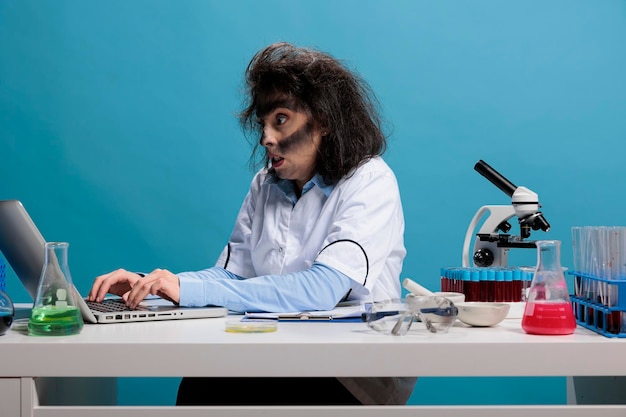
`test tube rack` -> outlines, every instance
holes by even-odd
[[[591,275],[573,271],[568,271],[569,274],[574,276],[575,288],[575,294],[570,296],[577,324],[607,337],[616,338],[626,338],[626,279],[609,279],[599,278]]]
[[[534,273],[534,268],[512,267],[446,267],[441,269],[441,291],[450,292],[460,292],[465,294],[465,301],[492,302],[516,302],[525,301],[526,290],[530,287]]]

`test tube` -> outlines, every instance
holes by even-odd
[[[488,293],[489,287],[488,289],[487,269],[485,268],[481,268],[479,273],[480,291],[480,300],[478,301],[484,302],[488,301],[489,295],[488,297]]]
[[[487,295],[487,300],[485,300],[489,302],[493,302],[495,301],[495,297],[496,271],[492,268],[488,268],[487,273],[487,288],[488,286]]]
[[[525,301],[522,295],[523,288],[522,279],[522,269],[516,268],[512,271],[513,275],[512,296],[512,301],[517,302]]]
[[[504,294],[504,272],[500,267],[494,271],[495,280],[494,285],[494,298],[493,296],[495,302],[501,302],[505,301]]]
[[[469,301],[480,301],[480,276],[479,272],[476,268],[472,268],[470,272],[470,289],[468,294],[465,294]]]
[[[447,272],[447,268],[444,267],[440,269],[440,290],[443,292],[449,292],[448,287]]]
[[[514,299],[513,276],[513,272],[511,268],[507,268],[503,271],[504,273],[504,279],[505,283],[504,288],[504,302],[511,302],[518,301]]]
[[[528,297],[528,292],[531,286],[534,273],[534,272],[529,269],[526,269],[522,271],[522,301],[527,301]]]

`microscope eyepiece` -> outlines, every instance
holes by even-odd
[[[479,160],[474,167],[475,170],[482,175],[510,197],[511,197],[517,188],[514,184],[507,179],[485,162],[483,160]]]

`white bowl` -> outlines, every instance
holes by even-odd
[[[494,326],[506,318],[510,308],[510,305],[506,303],[490,302],[461,302],[459,303],[455,303],[458,309],[458,319],[464,323],[471,326],[482,327]]]

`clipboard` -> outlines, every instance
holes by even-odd
[[[273,321],[296,322],[366,322],[370,320],[376,320],[388,316],[395,316],[403,313],[397,310],[389,311],[379,311],[375,313],[367,313],[361,309],[355,310],[353,309],[348,311],[339,309],[334,311],[316,311],[289,313],[247,313],[242,317],[241,321]]]
[[[272,320],[283,322],[364,322],[365,312],[358,310],[360,311],[344,312],[339,312],[335,313],[331,312],[319,312],[315,311],[290,313],[248,313],[243,316],[241,321],[249,321]]]

